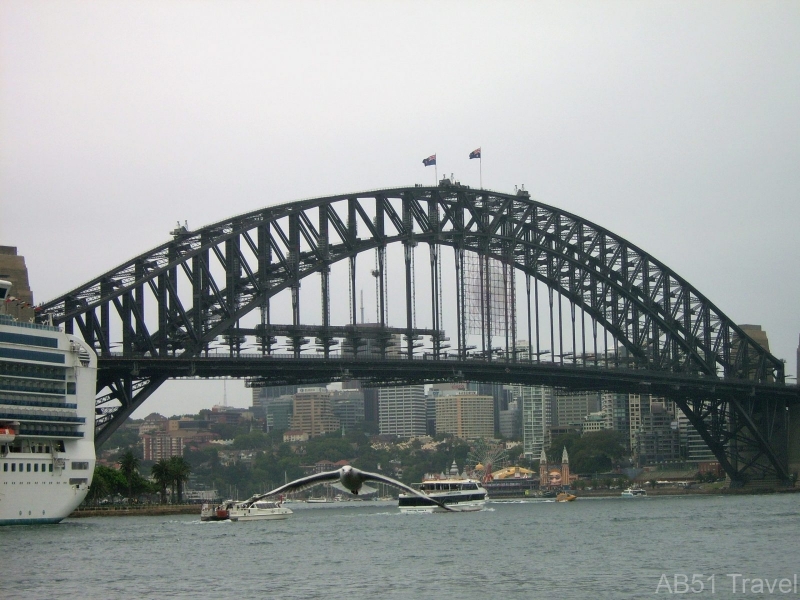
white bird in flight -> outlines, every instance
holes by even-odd
[[[358,494],[364,482],[369,481],[383,483],[430,501],[445,510],[455,512],[442,502],[396,480],[380,474],[363,471],[348,465],[337,470],[320,473],[301,478],[281,486],[264,494],[256,495],[245,501],[249,504],[272,496],[299,491],[326,482],[338,481],[353,494]]]

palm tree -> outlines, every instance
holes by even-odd
[[[169,462],[171,475],[177,488],[177,502],[182,504],[182,499],[183,483],[187,481],[192,468],[187,461],[182,457],[178,456],[173,456]]]
[[[130,449],[123,453],[120,459],[120,470],[124,476],[128,487],[128,495],[129,503],[132,496],[134,477],[138,474],[139,460]]]
[[[161,459],[151,467],[151,472],[152,476],[155,480],[160,489],[161,503],[166,504],[166,496],[167,486],[171,484],[173,480],[170,462],[166,459]]]

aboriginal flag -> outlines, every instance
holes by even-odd
[[[432,155],[427,158],[423,159],[423,165],[427,167],[428,166],[436,165],[436,154]]]
[[[481,147],[477,149],[472,151],[469,155],[469,159],[481,158]]]

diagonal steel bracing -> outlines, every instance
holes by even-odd
[[[235,362],[254,347],[261,356],[272,356],[283,342],[296,360],[318,351],[325,360],[378,351],[376,359],[397,358],[403,366],[386,381],[418,379],[417,357],[434,361],[523,363],[637,371],[655,382],[677,377],[716,382],[737,381],[769,386],[784,386],[783,363],[763,349],[686,280],[632,243],[581,217],[538,202],[521,190],[513,195],[474,189],[445,180],[437,187],[418,186],[339,195],[266,207],[195,230],[178,227],[169,240],[38,308],[94,345],[100,357],[98,444],[189,358],[221,353]],[[733,478],[786,476],[786,403],[794,400],[739,392],[719,396],[674,396],[679,404]],[[493,338],[490,319],[486,318],[480,357],[465,327],[464,257],[470,253],[497,261],[509,281],[524,283],[526,327],[517,322],[516,284],[511,284],[512,298],[484,300],[506,303],[505,337]],[[357,319],[358,256],[374,253],[377,324],[360,328]],[[172,360],[176,370],[145,375],[106,368],[115,358]],[[387,275],[395,247],[403,248],[402,274]],[[428,245],[429,273],[415,266],[420,246]],[[347,298],[347,315],[332,312],[332,299]],[[456,327],[456,348],[448,348],[445,328]],[[289,319],[276,324],[272,314],[289,305]],[[303,289],[310,282],[319,289],[308,301]],[[347,276],[332,277],[333,270],[347,264]],[[429,301],[416,292],[424,284]],[[610,392],[622,385],[611,377]],[[565,377],[562,385],[574,386],[576,380]],[[452,249],[453,259],[448,261],[444,249]],[[391,314],[388,304],[403,310]],[[425,313],[429,322],[416,324]],[[444,276],[443,264],[453,272]]]

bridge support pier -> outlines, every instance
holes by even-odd
[[[796,482],[800,471],[800,404],[793,403],[788,406],[788,469],[792,483]]]

